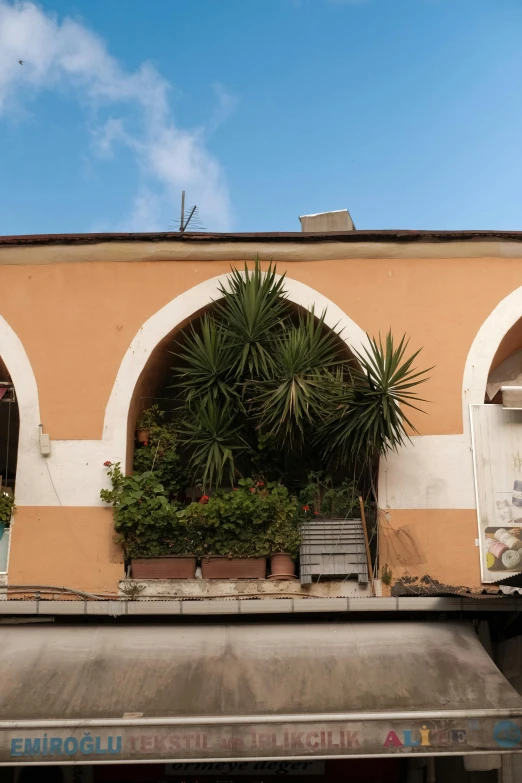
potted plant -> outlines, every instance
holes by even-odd
[[[11,492],[0,487],[0,539],[2,538],[5,528],[9,526],[14,508],[14,498]]]
[[[167,498],[164,488],[153,471],[135,472],[131,475],[123,475],[120,464],[106,461],[105,466],[112,485],[112,489],[103,489],[100,494],[103,500],[113,506],[117,542],[123,545],[126,557],[131,563],[133,579],[178,579],[195,578],[196,564],[195,550],[197,546],[190,527],[179,525],[177,514],[180,504]]]
[[[136,435],[138,443],[144,446],[148,446],[150,439],[150,430],[155,426],[157,426],[164,416],[164,412],[160,410],[158,405],[154,404],[142,412],[138,421]]]
[[[272,553],[270,557],[270,574],[268,578],[271,580],[292,580],[297,578],[295,575],[295,562],[293,556],[286,552],[284,553]]]
[[[156,404],[146,411],[147,416],[140,419],[140,425],[147,428],[141,432],[146,432],[147,440],[141,447],[135,450],[133,460],[133,472],[138,474],[148,471],[152,471],[158,481],[163,487],[167,498],[174,500],[183,495],[187,486],[187,471],[178,449],[178,437],[174,423],[164,421],[165,415]]]
[[[182,523],[200,531],[202,542],[202,578],[217,579],[266,578],[266,557],[273,553],[297,552],[299,538],[295,498],[291,497],[287,489],[279,484],[266,484],[263,480],[243,479],[238,482],[238,486],[228,491],[219,490],[211,497],[203,495],[200,500],[179,511],[178,516]]]
[[[201,562],[202,576],[206,579],[263,579],[266,575],[266,559],[267,553],[264,542],[256,536],[256,530],[263,528],[268,511],[268,503],[262,504],[261,486],[256,487],[251,479],[240,482],[238,487],[230,491],[219,490],[211,497],[204,495],[198,500],[177,513],[180,522],[191,529],[200,531],[202,539]]]
[[[265,537],[270,557],[270,580],[282,580],[295,579],[295,561],[298,556],[301,537],[297,499],[288,492],[287,488],[279,484],[274,484],[271,493],[271,499],[273,510],[272,518],[265,533]]]

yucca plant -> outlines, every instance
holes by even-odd
[[[180,363],[175,369],[175,383],[184,411],[179,437],[190,454],[190,469],[206,488],[219,485],[225,479],[233,482],[236,471],[249,476],[262,453],[261,444],[268,442],[286,458],[281,463],[298,462],[313,443],[326,464],[341,466],[375,462],[376,456],[398,448],[414,429],[404,410],[417,407],[416,387],[427,380],[427,371],[416,371],[413,366],[418,354],[406,355],[408,344],[404,336],[396,346],[390,332],[384,341],[371,339],[369,348],[353,356],[349,354],[338,332],[325,326],[325,312],[317,317],[313,310],[295,313],[286,299],[283,277],[277,277],[275,265],[263,274],[257,259],[253,270],[233,270],[211,312],[185,330],[179,354]],[[310,466],[303,466],[304,476],[308,474]]]
[[[180,434],[182,441],[190,449],[189,469],[202,483],[204,488],[220,485],[225,477],[232,483],[235,476],[235,459],[237,455],[248,448],[242,429],[242,424],[235,410],[226,403],[211,398],[207,397],[191,408],[180,427]]]
[[[430,369],[417,371],[413,365],[420,351],[406,357],[408,342],[404,336],[397,346],[390,331],[384,341],[369,338],[369,347],[356,354],[359,365],[350,368],[350,382],[335,384],[329,413],[319,430],[318,437],[326,457],[336,456],[338,461],[345,462],[356,459],[369,459],[397,450],[409,438],[408,429],[412,434],[417,432],[407,415],[407,409],[421,410],[416,403],[425,401],[419,398],[415,390],[417,386],[427,381]]]
[[[203,405],[210,400],[231,401],[236,394],[234,389],[233,362],[234,357],[231,352],[229,334],[225,328],[212,316],[205,314],[200,320],[197,330],[191,323],[180,346],[179,357],[182,363],[177,372],[177,387],[188,409],[195,403]]]
[[[278,278],[276,274],[276,268],[270,264],[266,273],[262,273],[258,257],[251,272],[245,263],[243,274],[236,269],[232,269],[226,285],[221,284],[219,289],[223,299],[216,302],[214,308],[216,316],[227,333],[230,356],[234,366],[236,381],[244,376],[252,378],[269,373],[273,358],[273,344],[280,331],[289,323],[289,308],[284,287],[284,275]]]
[[[342,345],[336,332],[324,327],[325,312],[317,319],[313,310],[299,314],[297,323],[288,326],[277,338],[273,345],[274,349],[269,370],[264,376],[258,377],[254,400],[258,418],[263,431],[274,433],[283,446],[304,440],[307,430],[316,426],[330,402],[337,371],[347,362],[342,353]]]

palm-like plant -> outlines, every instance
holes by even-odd
[[[253,271],[232,270],[227,286],[221,286],[222,299],[215,304],[212,312],[186,331],[180,352],[181,364],[175,371],[185,413],[180,435],[190,454],[190,466],[195,476],[206,486],[218,485],[227,477],[232,479],[239,463],[250,468],[261,452],[257,445],[266,440],[293,459],[314,442],[321,450],[325,461],[348,466],[363,461],[372,463],[376,456],[398,448],[414,429],[405,412],[406,408],[417,408],[416,387],[427,380],[427,371],[417,371],[412,367],[419,352],[406,356],[408,344],[404,336],[396,346],[390,332],[383,342],[371,339],[368,349],[356,355],[358,367],[343,345],[337,332],[326,327],[324,313],[318,318],[312,310],[294,315],[285,298],[284,277],[278,278],[272,264],[264,275],[257,259]]]
[[[249,271],[246,263],[243,274],[236,269],[232,269],[226,285],[220,285],[220,292],[223,298],[215,304],[216,316],[228,333],[228,345],[237,378],[245,376],[252,378],[261,374],[268,374],[272,363],[272,352],[274,337],[288,321],[289,311],[284,284],[284,275],[277,277],[275,268],[270,264],[266,273],[262,273],[258,258],[253,270]]]
[[[190,448],[189,470],[202,482],[204,488],[220,485],[225,477],[233,483],[235,474],[235,459],[239,453],[247,448],[247,444],[243,436],[241,423],[238,419],[237,413],[227,404],[207,396],[196,405],[191,408],[190,415],[185,418],[180,427],[181,442]]]
[[[298,315],[298,322],[287,327],[276,339],[268,374],[258,379],[256,400],[259,419],[263,430],[274,433],[282,444],[299,442],[305,438],[306,430],[316,426],[330,402],[336,370],[345,363],[338,334],[334,330],[326,329],[324,324],[325,312],[317,319],[313,310]]]
[[[177,378],[176,384],[187,408],[191,408],[194,402],[204,405],[209,400],[215,401],[219,398],[223,401],[230,401],[234,396],[233,359],[231,355],[229,335],[223,326],[206,313],[201,319],[197,329],[191,324],[186,334],[179,353],[181,364],[176,370]]]
[[[388,332],[385,341],[369,338],[369,347],[356,354],[360,366],[351,368],[351,383],[336,384],[329,414],[319,433],[325,456],[335,455],[343,462],[359,458],[372,458],[377,455],[384,455],[391,450],[396,451],[409,438],[408,429],[415,434],[415,428],[408,417],[405,408],[421,410],[415,403],[422,402],[414,390],[419,385],[429,380],[427,374],[431,369],[416,371],[413,364],[420,351],[406,357],[408,342],[404,336],[396,346],[392,334]]]

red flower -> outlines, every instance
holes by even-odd
[[[307,505],[303,505],[302,510],[306,512],[310,511],[310,507]]]
[[[234,486],[233,491],[237,491],[237,487],[236,489]]]
[[[209,496],[205,495],[204,495],[200,498],[199,503],[204,504],[208,503],[209,499]]]
[[[106,467],[110,467],[112,466],[112,462],[108,460],[104,462],[104,466]]]
[[[317,516],[321,514],[320,513],[316,511],[313,512],[315,516],[316,514]]]
[[[248,490],[252,493],[254,493],[256,491],[254,487],[252,487]]]
[[[261,487],[265,486],[263,481],[258,481],[256,485],[256,486]]]

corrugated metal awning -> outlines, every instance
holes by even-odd
[[[135,761],[345,757],[410,753],[441,754],[521,750],[522,699],[502,675],[479,642],[471,625],[458,623],[371,623],[321,623],[182,626],[178,625],[6,627],[2,629],[2,676],[0,680],[0,763],[99,763]]]

